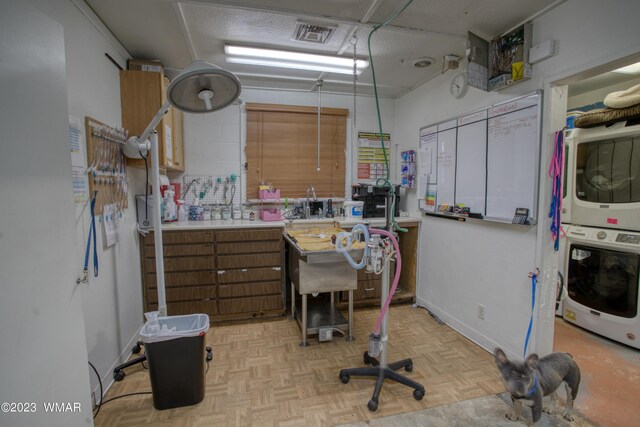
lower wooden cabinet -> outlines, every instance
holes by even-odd
[[[403,224],[407,232],[399,232],[399,243],[402,260],[402,270],[397,289],[392,299],[392,303],[400,303],[415,302],[417,258],[417,246],[419,235],[419,224],[417,223]],[[353,294],[354,306],[358,307],[375,306],[380,306],[381,302],[381,275],[367,272],[363,269],[358,271],[358,285]],[[337,304],[339,308],[346,308],[348,303],[348,292],[341,292],[340,298],[340,302]],[[395,262],[390,263],[390,271],[382,274],[389,274],[389,286],[392,287],[395,270]]]
[[[285,314],[283,290],[284,277],[282,228],[270,228],[181,231],[163,231],[163,248],[165,271],[165,289],[168,315],[177,315],[199,313],[208,314],[212,321],[231,319],[252,318]],[[157,282],[153,232],[141,238],[141,259],[143,275],[144,311],[152,311],[158,308]]]

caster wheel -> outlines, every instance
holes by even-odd
[[[115,371],[113,377],[115,381],[122,381],[124,378],[126,374],[124,371],[117,371],[116,373]]]
[[[366,365],[370,365],[371,363],[371,359],[368,353],[368,351],[365,351],[364,354],[363,360]]]
[[[378,406],[378,402],[373,400],[370,400],[367,405],[368,409],[372,412],[374,412],[377,410]]]
[[[425,393],[424,390],[422,390],[416,389],[415,391],[414,389],[413,395],[414,399],[419,401],[423,398]]]
[[[349,382],[350,378],[350,376],[346,375],[342,375],[340,376],[340,380],[343,384],[347,384]]]
[[[141,347],[140,345],[136,345],[131,349],[132,354],[139,354],[141,351]]]
[[[405,365],[405,371],[408,372],[412,372],[413,370],[413,365],[412,363]]]

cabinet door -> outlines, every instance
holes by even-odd
[[[120,74],[121,116],[122,126],[129,131],[129,135],[133,136],[140,135],[151,121],[166,99],[166,78],[157,72],[122,70]],[[158,134],[160,166],[165,168],[167,162],[165,154],[165,134],[166,124],[171,129],[171,116],[168,112],[156,128]],[[144,167],[144,159],[127,159],[127,164],[136,167]]]
[[[183,113],[180,111],[172,108],[172,116],[173,128],[172,126],[173,136],[172,140],[173,148],[173,165],[170,169],[174,171],[184,172],[185,168],[183,133]]]

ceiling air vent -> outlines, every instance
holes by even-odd
[[[337,27],[324,24],[317,24],[298,21],[295,28],[292,40],[304,42],[323,44],[327,43],[335,31]]]

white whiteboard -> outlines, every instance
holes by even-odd
[[[419,207],[426,212],[436,212],[438,206],[445,204],[469,207],[471,212],[483,214],[484,219],[506,222],[511,222],[516,208],[529,208],[531,224],[536,221],[541,119],[541,91],[505,102],[457,118],[421,129],[418,162],[418,187]]]
[[[458,137],[457,141],[458,147],[457,165],[456,192],[455,203],[461,203],[470,208],[472,212],[477,212],[485,215],[486,183],[486,153],[487,131],[487,120],[483,120],[458,127]]]
[[[455,173],[456,151],[456,137],[457,133],[456,128],[453,128],[437,133],[437,197],[436,199],[437,205],[445,204],[453,205],[455,200]]]
[[[525,207],[532,211],[535,204],[536,193],[534,195],[537,164],[537,154],[540,147],[535,143],[538,136],[537,107],[534,105],[517,111],[491,118],[488,122],[487,175],[487,216],[498,218],[512,218],[516,207]]]

